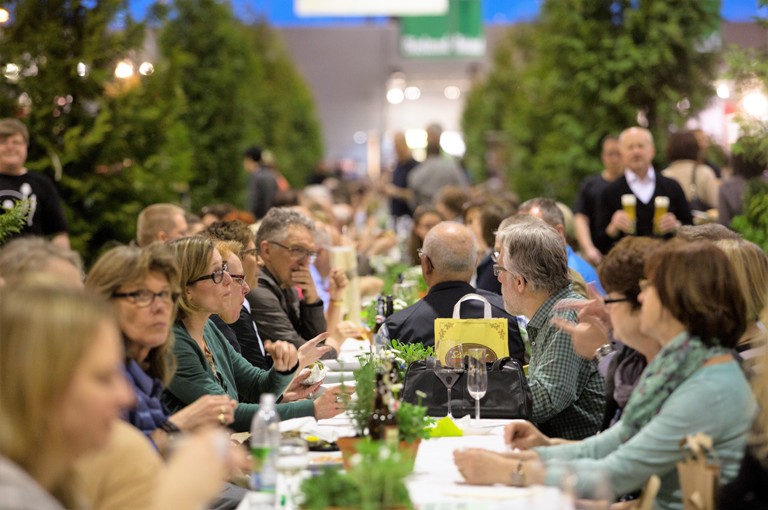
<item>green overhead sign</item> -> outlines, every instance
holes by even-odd
[[[420,58],[481,57],[485,55],[486,45],[483,23],[481,0],[449,0],[449,10],[445,15],[437,16],[410,16],[401,18],[400,52],[404,57]]]

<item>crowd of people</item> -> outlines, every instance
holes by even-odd
[[[707,433],[720,469],[722,508],[765,508],[768,466],[765,306],[768,302],[768,254],[717,222],[693,226],[696,207],[719,209],[726,224],[739,210],[736,187],[764,174],[767,162],[735,155],[730,179],[706,164],[695,133],[674,133],[669,140],[666,170],[654,170],[655,144],[649,131],[634,126],[602,142],[603,171],[582,183],[574,210],[549,197],[533,197],[521,203],[517,195],[480,184],[472,188],[461,164],[441,154],[439,125],[429,126],[425,161],[414,160],[402,136],[395,137],[397,164],[382,183],[351,182],[325,173],[299,193],[289,189],[265,151],[253,146],[243,154],[250,196],[246,211],[222,203],[205,207],[196,217],[175,204],[150,204],[137,216],[135,240],[104,252],[87,268],[69,245],[61,204],[51,182],[24,167],[29,136],[22,122],[0,120],[0,199],[31,199],[34,206],[20,235],[0,249],[0,508],[235,507],[244,496],[244,456],[223,431],[247,432],[263,393],[276,393],[280,417],[330,418],[344,411],[338,391],[304,383],[313,361],[337,357],[345,338],[369,336],[358,317],[348,317],[350,288],[356,301],[377,297],[384,284],[379,263],[417,265],[427,289],[425,295],[385,319],[373,341],[435,344],[434,319],[451,317],[455,305],[470,292],[487,299],[493,317],[507,319],[509,355],[525,365],[533,399],[531,420],[510,422],[504,436],[514,453],[457,450],[454,461],[465,480],[477,484],[563,484],[564,472],[576,477],[575,490],[587,493],[590,476],[600,472],[616,499],[632,499],[653,474],[662,479],[656,506],[666,509],[683,508],[676,464],[683,458],[679,443],[687,434]],[[357,256],[352,271],[332,255],[350,246]],[[483,317],[483,306],[471,300],[461,304],[462,317]]]

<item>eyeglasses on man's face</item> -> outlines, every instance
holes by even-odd
[[[493,272],[494,276],[498,277],[502,272],[506,272],[510,273],[510,271],[499,264],[494,264],[493,267]]]
[[[139,307],[147,307],[151,305],[157,297],[163,301],[175,304],[181,294],[165,290],[156,293],[146,289],[142,289],[132,292],[122,293],[114,292],[110,297],[115,298],[125,299]]]
[[[214,271],[210,274],[202,276],[188,282],[188,285],[190,285],[204,280],[211,279],[214,284],[219,284],[223,281],[224,277],[224,273],[228,272],[228,265],[225,263],[223,263],[221,268]]]
[[[317,251],[311,251],[299,246],[294,246],[290,247],[283,244],[279,242],[273,241],[267,241],[270,243],[278,246],[288,251],[292,259],[299,261],[308,258],[310,264],[314,263],[316,259],[317,255]]]

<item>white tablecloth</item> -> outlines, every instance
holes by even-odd
[[[453,461],[453,451],[459,448],[475,447],[504,452],[505,447],[502,436],[503,426],[506,420],[481,420],[479,425],[472,423],[468,424],[467,435],[462,437],[434,438],[422,441],[418,451],[413,474],[408,478],[407,483],[414,506],[419,510],[550,510],[567,508],[566,502],[562,500],[560,491],[555,488],[540,487],[520,488],[504,486],[473,486],[465,484]],[[347,417],[342,416],[318,422],[315,426],[324,429],[334,429],[341,435],[350,435],[351,429]],[[248,501],[243,501],[236,510],[248,510]],[[332,456],[341,456],[339,452],[321,454],[325,457]],[[463,420],[459,423],[467,424]]]

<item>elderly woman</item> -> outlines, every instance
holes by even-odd
[[[176,311],[179,285],[179,273],[175,259],[167,247],[161,244],[154,244],[144,249],[127,246],[116,247],[104,254],[91,269],[86,281],[86,287],[109,300],[117,316],[125,347],[126,357],[126,374],[136,393],[137,403],[127,414],[126,420],[145,433],[162,454],[166,452],[169,433],[195,430],[204,426],[227,425],[233,421],[236,402],[227,395],[208,395],[171,415],[161,401],[162,392],[174,373],[175,363],[172,353],[174,341],[171,329]]]
[[[453,455],[458,468],[468,482],[481,484],[504,483],[522,485],[541,483],[558,484],[558,463],[566,460],[578,479],[577,489],[586,490],[586,475],[604,472],[615,494],[624,494],[638,489],[655,473],[662,479],[656,506],[666,509],[681,509],[683,505],[676,465],[682,458],[678,442],[686,435],[702,432],[712,437],[714,454],[721,464],[721,477],[725,482],[734,477],[745,446],[748,428],[755,411],[755,402],[743,373],[730,352],[745,329],[746,308],[733,272],[733,267],[723,253],[712,244],[703,242],[685,243],[672,242],[650,255],[645,264],[646,280],[642,281],[640,329],[659,343],[661,349],[648,366],[633,393],[618,424],[601,434],[577,443],[533,448],[529,451],[506,455],[479,450],[458,451]],[[513,422],[505,429],[506,439],[511,445],[524,448],[531,444],[532,426],[526,422]]]
[[[260,394],[268,392],[281,395],[293,378],[299,366],[297,350],[287,349],[273,353],[274,366],[267,371],[255,367],[238,354],[210,320],[211,315],[220,311],[223,302],[242,289],[232,289],[233,280],[219,252],[210,239],[196,237],[177,240],[170,244],[180,269],[180,286],[179,317],[173,327],[176,339],[174,350],[178,362],[177,370],[164,394],[165,403],[173,410],[180,410],[204,395],[227,395],[238,401],[231,427],[238,432],[249,430],[252,417],[258,409]],[[342,402],[337,402],[338,390],[325,392],[314,401],[308,400],[278,404],[277,409],[283,419],[305,416],[313,416],[319,419],[334,416],[343,411]],[[308,342],[316,344],[323,339],[322,335]]]
[[[34,508],[40,510],[80,509],[81,503],[73,470],[73,462],[84,454],[104,448],[122,411],[133,402],[133,394],[123,375],[123,353],[119,331],[108,307],[102,300],[60,285],[25,284],[19,288],[6,290],[0,296],[0,503],[3,508]],[[224,476],[227,447],[226,437],[216,437],[223,442],[223,456],[219,452],[211,434],[188,439],[178,452],[180,462],[174,462],[158,479],[150,508],[195,508],[217,491]]]

